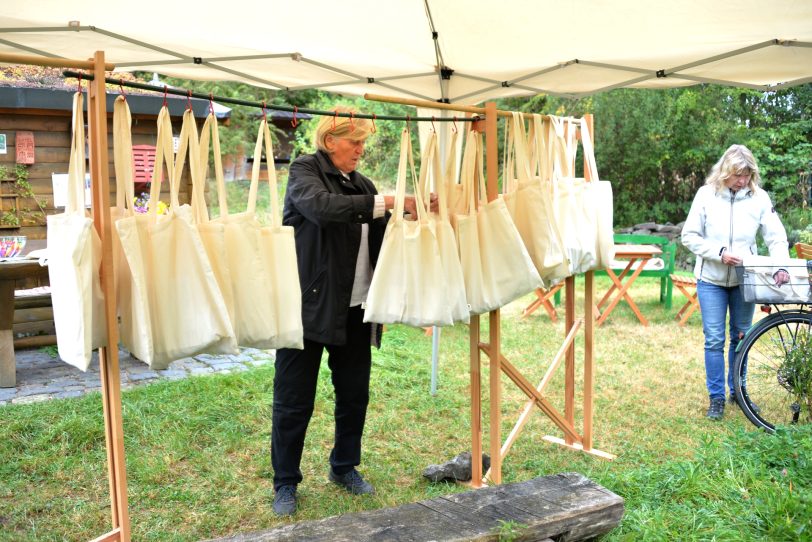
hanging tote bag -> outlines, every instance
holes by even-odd
[[[527,138],[521,113],[514,112],[506,130],[507,140],[505,147],[505,166],[503,170],[503,197],[516,227],[539,274],[548,286],[555,279],[559,279],[560,269],[566,259],[553,224],[552,215],[540,178],[533,175]]]
[[[120,341],[125,345],[142,344],[149,341],[152,332],[147,304],[139,301],[133,286],[133,278],[117,229],[112,236],[114,275],[119,323]],[[116,206],[110,209],[111,220],[114,225],[119,221],[134,215],[134,164],[131,133],[131,114],[125,96],[118,96],[114,102],[113,125],[113,147],[116,188]]]
[[[262,265],[262,269],[267,271],[270,282],[271,306],[276,324],[276,328],[272,336],[267,339],[264,348],[303,348],[303,326],[302,322],[301,293],[298,271],[294,232],[294,227],[282,225],[282,215],[278,199],[278,186],[271,142],[271,136],[266,117],[262,117],[254,153],[254,159],[247,211],[248,215],[254,215],[260,174],[260,162],[263,140],[266,157],[267,171],[270,193],[270,224],[261,228],[259,245]]]
[[[210,141],[214,152],[214,166],[216,186],[220,209],[220,216],[210,221],[203,195],[202,183],[195,183],[192,198],[193,216],[225,301],[229,316],[239,345],[271,349],[276,333],[276,320],[270,274],[265,265],[261,250],[261,226],[251,211],[230,215],[225,193],[217,120],[211,113],[206,119],[201,136],[200,149],[201,179],[205,178],[208,162]],[[256,157],[255,162],[261,159]]]
[[[192,221],[192,207],[179,204],[178,195],[182,166],[176,168],[173,158],[172,129],[167,107],[162,107],[158,119],[158,137],[148,213],[144,215],[134,215],[118,221],[116,225],[132,276],[133,302],[142,303],[150,319],[149,329],[134,334],[135,342],[124,345],[131,353],[154,369],[165,369],[171,361],[200,353],[236,353],[236,342],[224,301],[198,232]],[[190,113],[184,116],[178,155],[182,162],[187,150],[191,153],[190,167],[193,176],[199,174],[199,150],[194,120]],[[170,184],[170,206],[166,215],[158,215],[161,171],[165,162]]]
[[[380,254],[370,285],[365,310],[364,321],[383,324],[392,323],[402,323],[417,327],[442,326],[453,324],[453,316],[441,278],[444,274],[439,246],[432,223],[415,178],[409,129],[404,128],[401,135],[401,147],[393,215],[386,228]],[[406,191],[407,175],[411,177],[416,202],[417,220],[406,221],[403,216]]]
[[[570,265],[570,274],[578,274],[597,267],[596,238],[595,216],[586,208],[584,190],[584,179],[575,177],[575,159],[577,147],[576,138],[576,127],[567,118],[551,117],[552,142],[556,145],[553,185],[553,212],[562,239],[565,252]],[[587,196],[586,201],[591,201]]]
[[[86,372],[90,363],[93,349],[105,345],[107,336],[103,295],[99,279],[99,270],[101,262],[101,242],[91,218],[87,217],[85,210],[85,137],[83,113],[83,95],[79,91],[74,95],[73,106],[72,135],[65,213],[47,216],[47,240],[48,268],[58,352],[62,360]]]
[[[436,132],[432,130],[427,139],[421,162],[419,190],[424,202],[429,202],[432,183],[436,186],[438,198],[438,213],[432,213],[430,217],[439,248],[443,274],[435,279],[441,282],[448,306],[450,307],[453,321],[468,323],[470,319],[468,306],[465,291],[464,280],[454,231],[449,218],[446,180],[449,170],[447,162],[445,174],[441,175],[441,166],[439,158],[439,146]],[[455,133],[451,139],[451,153],[454,152]]]
[[[503,197],[487,203],[483,164],[481,136],[472,130],[467,136],[460,178],[467,200],[464,212],[455,214],[452,220],[455,228],[466,290],[466,296],[472,313],[479,314],[497,309],[541,286],[542,282],[511,218]],[[476,197],[478,184],[480,198]]]
[[[614,259],[615,253],[613,222],[613,194],[611,182],[599,179],[594,150],[594,146],[586,119],[581,118],[581,138],[585,164],[590,173],[590,181],[585,183],[585,203],[587,213],[593,213],[596,230],[596,251],[597,260],[596,267],[601,269],[609,267]]]

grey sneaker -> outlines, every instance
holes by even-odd
[[[725,398],[711,398],[709,407],[706,416],[710,419],[716,421],[721,420],[724,414],[725,404]]]
[[[295,513],[297,506],[297,497],[296,493],[297,489],[295,485],[285,485],[278,488],[275,493],[273,505],[273,510],[276,515],[283,516],[293,515]]]
[[[329,480],[345,489],[347,491],[355,495],[375,494],[375,490],[373,486],[364,480],[360,473],[354,468],[350,471],[341,475],[335,474],[330,467],[328,475]]]

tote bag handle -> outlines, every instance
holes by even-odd
[[[200,137],[200,178],[205,181],[208,173],[210,142],[214,157],[214,169],[220,216],[224,217],[229,215],[226,191],[222,167],[222,159],[218,125],[215,115],[210,113],[205,120]],[[196,184],[193,193],[193,206],[201,206],[201,214],[205,210],[205,219],[208,220],[208,212],[205,205],[204,192],[202,183],[199,190]]]
[[[400,222],[404,220],[403,214],[405,205],[407,165],[411,173],[412,184],[414,188],[415,205],[417,213],[417,220],[424,224],[427,220],[426,211],[418,182],[414,164],[410,134],[408,128],[404,128],[401,134],[401,148],[396,187],[394,215],[395,222]]]
[[[271,210],[270,222],[272,227],[278,227],[282,225],[282,222],[278,199],[278,186],[272,147],[272,142],[269,128],[267,123],[267,119],[263,118],[260,124],[254,151],[254,162],[253,162],[251,183],[249,191],[247,210],[250,213],[254,213],[256,209],[256,204],[260,172],[261,160],[263,145],[265,150],[268,179],[270,191],[269,195]]]
[[[73,102],[72,127],[72,136],[67,187],[67,196],[65,208],[65,214],[74,214],[85,215],[84,204],[85,182],[86,172],[85,137],[83,111],[84,98],[82,92],[75,92]]]
[[[158,202],[160,198],[160,182],[163,166],[165,162],[170,185],[170,213],[173,213],[177,202],[177,196],[172,188],[175,171],[174,162],[174,155],[172,139],[172,129],[170,117],[167,106],[162,106],[157,121],[156,154],[154,168],[152,173],[150,193],[150,202],[148,214],[151,223],[155,223],[157,219]]]
[[[134,163],[132,149],[131,126],[131,113],[125,96],[118,96],[114,102],[113,129],[114,164],[116,183],[116,207],[120,209],[127,209],[130,216],[134,213],[134,187],[133,183],[134,173]]]
[[[198,224],[208,221],[208,216],[203,195],[203,181],[201,177],[201,170],[199,141],[195,118],[192,110],[188,109],[184,112],[178,151],[176,157],[174,181],[170,186],[173,205],[179,205],[178,200],[180,186],[188,150],[190,175],[192,182],[192,193],[191,202],[193,221]]]
[[[421,163],[419,187],[424,203],[430,201],[430,186],[429,177],[433,178],[438,197],[439,213],[440,220],[449,221],[447,205],[447,189],[444,180],[441,176],[441,169],[439,161],[439,146],[436,132],[432,130],[427,138],[423,155],[421,159]]]

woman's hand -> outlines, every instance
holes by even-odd
[[[737,266],[742,264],[742,258],[735,255],[726,250],[722,253],[721,259],[722,263],[731,266]]]
[[[781,269],[774,274],[773,277],[775,281],[776,286],[781,286],[790,282],[790,277],[789,273],[785,270]]]

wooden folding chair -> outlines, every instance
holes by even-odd
[[[562,289],[565,283],[562,281],[549,289],[539,288],[535,291],[537,298],[521,312],[524,319],[540,307],[543,307],[550,317],[552,322],[557,322],[557,315],[555,307],[550,301],[557,292]]]
[[[795,246],[797,258],[805,259],[808,260],[812,260],[812,245],[799,242],[794,245]]]
[[[679,320],[679,325],[684,326],[691,314],[696,311],[701,311],[696,290],[697,283],[695,278],[690,276],[683,276],[672,274],[670,276],[672,282],[687,299],[686,303],[682,307],[676,314],[675,319]]]

